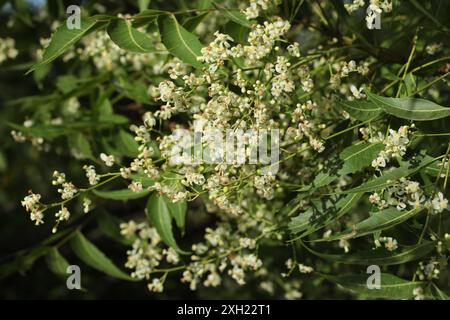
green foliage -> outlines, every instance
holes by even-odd
[[[102,252],[97,248],[94,244],[84,237],[84,235],[79,232],[72,237],[70,243],[72,248],[74,252],[78,257],[80,259],[88,265],[93,268],[109,275],[116,278],[124,280],[133,281],[133,279],[127,274],[122,271]]]
[[[347,298],[349,293],[357,299],[448,299],[450,237],[449,198],[450,157],[448,89],[449,59],[447,16],[450,2],[394,1],[392,11],[382,5],[382,30],[367,30],[363,7],[352,10],[349,1],[270,1],[246,9],[247,1],[157,1],[111,1],[100,6],[94,1],[83,1],[81,29],[68,30],[63,2],[48,2],[42,14],[13,0],[11,10],[0,10],[0,18],[9,27],[0,27],[0,101],[5,102],[0,121],[0,204],[7,217],[0,231],[7,240],[0,262],[0,280],[33,278],[32,270],[51,271],[60,285],[69,264],[80,262],[108,276],[127,281],[147,281],[151,292],[167,291],[193,298],[256,298]],[[192,134],[195,121],[226,130],[280,129],[279,171],[264,175],[261,163],[196,163],[187,165],[170,162],[172,147],[186,136],[175,136],[175,129],[183,128]],[[380,290],[369,290],[365,270],[370,265],[383,265]],[[86,289],[101,290],[97,272],[86,271]],[[22,222],[24,209],[35,224],[48,223],[38,234]],[[180,279],[198,291],[186,294],[179,286]],[[121,269],[127,255],[133,278]],[[254,141],[248,136],[249,148],[239,156],[247,157]],[[32,287],[37,288],[46,282],[38,278]],[[209,153],[211,147],[206,139],[201,143]],[[3,295],[22,290],[9,287]],[[56,234],[42,240],[53,229]],[[46,266],[35,262],[45,260]]]

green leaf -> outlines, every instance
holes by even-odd
[[[151,0],[138,0],[138,3],[139,11],[142,12],[148,8],[150,4]]]
[[[125,245],[131,245],[134,239],[128,239],[123,236],[120,232],[120,225],[124,221],[110,214],[103,212],[97,216],[97,220],[100,230],[107,236],[116,241]]]
[[[67,28],[67,24],[63,23],[56,31],[52,36],[50,42],[48,46],[44,51],[42,60],[33,66],[27,73],[31,72],[51,62],[57,58],[69,49],[78,41],[84,36],[96,28],[106,23],[104,21],[100,21],[99,22],[100,18],[95,16],[88,18],[81,18],[80,29],[73,29],[71,30]]]
[[[391,114],[399,118],[410,120],[425,121],[444,118],[450,116],[450,109],[439,105],[431,101],[422,99],[408,98],[392,98],[382,97],[367,91],[367,95],[374,104],[382,109],[387,113]]]
[[[318,188],[329,184],[340,177],[352,173],[354,173],[370,165],[373,160],[385,146],[380,143],[371,144],[365,143],[359,143],[348,147],[340,153],[339,158],[342,164],[341,168],[335,172],[320,172],[313,181],[312,185],[304,187],[299,191],[305,191]],[[335,166],[329,166],[334,168]]]
[[[163,44],[171,54],[177,57],[184,62],[193,66],[200,69],[204,66],[197,59],[201,54],[202,45],[196,36],[191,33],[181,26],[173,15],[161,16],[158,19],[158,23]]]
[[[151,9],[147,9],[133,16],[133,19],[132,26],[136,28],[146,25],[152,22],[156,21],[157,17],[161,15],[167,14],[167,12]]]
[[[383,112],[381,108],[366,100],[355,100],[351,101],[339,100],[338,99],[337,104],[348,113],[351,117],[361,121],[366,121],[376,117]]]
[[[78,133],[73,136],[70,137],[69,142],[70,146],[75,149],[76,152],[82,156],[82,158],[94,158],[93,156],[92,149],[89,142],[85,136],[86,135],[80,134],[82,133]]]
[[[156,51],[152,44],[152,40],[145,34],[132,27],[131,22],[123,19],[118,19],[110,22],[107,31],[112,41],[116,44],[121,48],[125,50],[140,53],[144,53]]]
[[[380,151],[384,150],[385,146],[381,143],[368,144],[366,143],[361,143],[350,146],[342,151],[339,157],[344,162],[342,169],[339,171],[341,175],[343,175],[356,172],[370,165],[371,165],[372,161],[376,158]]]
[[[134,181],[140,182],[143,186],[145,188],[147,188],[154,185],[155,181],[146,175],[147,174],[141,173],[134,173],[130,175],[130,178]]]
[[[450,296],[443,291],[438,288],[434,283],[431,283],[431,287],[428,290],[433,297],[438,300],[450,300]]]
[[[172,225],[172,220],[167,203],[164,199],[164,196],[160,195],[154,192],[148,201],[146,213],[151,223],[153,224],[161,238],[166,244],[174,249],[178,252],[182,254],[187,254],[179,248],[176,242],[173,234]]]
[[[387,229],[399,224],[407,220],[417,214],[422,209],[415,209],[400,211],[395,208],[390,208],[377,212],[373,213],[370,217],[354,225],[352,229],[348,229],[342,232],[329,237],[316,240],[312,242],[332,241],[342,239],[349,239],[356,238],[379,231]]]
[[[136,157],[139,153],[139,145],[131,134],[123,130],[120,130],[118,135],[117,138],[116,146],[120,152],[121,152],[125,155],[131,157]]]
[[[78,83],[76,77],[72,75],[64,75],[59,77],[58,76],[56,83],[57,88],[63,93],[66,94],[72,91],[77,88]]]
[[[186,200],[181,200],[174,202],[173,202],[169,199],[166,197],[164,197],[170,213],[172,217],[173,217],[175,221],[177,226],[182,230],[184,230],[185,224],[186,214],[187,208],[187,204]]]
[[[369,289],[367,286],[367,281],[370,274],[337,276],[327,275],[321,275],[325,278],[339,285],[356,293],[372,298],[401,299],[411,299],[414,295],[413,290],[423,284],[423,282],[413,282],[405,280],[393,275],[381,272],[380,277],[381,282],[380,289]]]
[[[226,17],[238,24],[248,28],[252,27],[252,23],[247,19],[246,15],[238,10],[231,10],[225,7],[214,2],[213,1],[213,5],[219,10],[224,13]]]
[[[232,21],[230,21],[224,26],[224,30],[226,34],[230,35],[235,42],[240,44],[244,44],[247,39],[248,34],[249,30],[248,28],[236,23]],[[239,60],[242,58],[233,58]],[[242,64],[243,68],[245,65],[243,62]]]
[[[48,253],[46,256],[46,262],[48,267],[52,272],[58,276],[62,277],[66,277],[67,275],[67,269],[70,265],[67,261],[59,252],[56,248],[52,248]]]
[[[196,1],[197,3],[197,9],[202,10],[210,8],[212,5],[211,0],[200,0]]]
[[[127,200],[138,199],[144,197],[149,194],[149,190],[143,190],[139,192],[133,192],[133,191],[129,189],[125,189],[109,191],[105,191],[95,190],[94,188],[93,192],[97,197],[113,200]]]
[[[424,256],[433,250],[435,246],[435,242],[429,241],[418,245],[410,246],[406,247],[402,250],[390,251],[384,248],[380,248],[373,250],[363,251],[350,254],[330,254],[317,252],[303,244],[306,249],[313,254],[321,258],[332,261],[345,264],[362,265],[366,266],[371,265],[396,265],[416,260]]]
[[[422,169],[427,167],[436,161],[438,159],[429,157],[425,157],[418,166],[409,168],[407,167],[402,167],[394,168],[390,170],[385,172],[382,176],[375,178],[364,183],[357,187],[353,188],[349,190],[343,191],[343,193],[366,192],[370,192],[382,189],[387,187],[395,183],[399,179],[403,177],[407,177],[414,174]]]
[[[87,239],[79,232],[71,239],[71,244],[72,248],[76,255],[88,265],[95,269],[105,273],[109,275],[123,280],[136,281],[137,279],[132,278],[121,270],[102,252],[92,243]]]
[[[324,227],[330,223],[337,220],[350,210],[353,206],[361,197],[363,193],[357,193],[348,195],[336,201],[331,201],[331,199],[324,203],[320,201],[315,202],[313,207],[302,213],[296,217],[292,218],[288,226],[292,234],[296,234],[305,231],[300,237],[303,237],[312,233]]]
[[[192,17],[187,18],[183,23],[183,27],[188,31],[190,32],[194,32],[197,27],[209,14],[209,12],[204,12]]]

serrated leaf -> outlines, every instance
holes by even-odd
[[[139,153],[139,145],[131,134],[123,130],[120,130],[118,135],[117,138],[116,146],[120,152],[129,157],[136,157]]]
[[[107,191],[94,190],[96,189],[92,190],[95,195],[101,198],[113,200],[129,200],[138,199],[146,196],[150,193],[149,192],[148,190],[143,190],[139,192],[135,192],[129,189],[126,189]]]
[[[352,229],[348,229],[342,232],[329,237],[316,240],[312,242],[332,241],[342,239],[351,239],[356,238],[379,231],[387,229],[399,224],[409,219],[421,211],[421,209],[415,209],[400,211],[395,208],[388,208],[374,213],[368,218],[354,225]]]
[[[67,275],[67,269],[70,265],[67,261],[59,252],[56,248],[52,248],[47,254],[46,257],[46,261],[47,265],[50,270],[51,271],[58,276],[62,277],[66,277]]]
[[[424,99],[406,98],[394,98],[382,97],[372,93],[368,92],[366,93],[372,102],[386,112],[400,118],[409,120],[422,121],[434,120],[444,118],[450,116],[450,108],[441,106],[433,102]]]
[[[231,10],[225,7],[214,2],[213,1],[213,5],[219,10],[224,13],[226,17],[238,24],[248,28],[252,27],[252,23],[247,19],[246,15],[238,10]]]
[[[63,23],[56,31],[52,36],[50,42],[48,46],[44,51],[42,60],[35,64],[27,73],[31,72],[51,62],[57,58],[69,49],[78,41],[84,36],[91,32],[95,28],[105,23],[104,21],[100,21],[100,17],[94,17],[96,16],[88,18],[81,18],[80,29],[68,29],[67,24]]]
[[[209,12],[205,12],[203,13],[199,13],[198,15],[191,17],[187,18],[183,23],[183,27],[188,31],[190,32],[194,32],[197,27],[209,14]]]
[[[158,16],[167,14],[167,12],[151,9],[147,9],[133,16],[133,19],[132,26],[136,28],[146,25],[152,22],[156,21],[156,20]]]
[[[368,143],[363,143],[350,146],[342,151],[339,157],[343,162],[343,168],[339,171],[341,175],[357,172],[363,168],[369,166],[379,153],[381,151],[385,148],[384,144],[380,143],[366,144]]]
[[[165,200],[169,209],[169,211],[171,215],[174,219],[176,223],[177,227],[184,231],[185,224],[187,207],[187,203],[186,200],[181,200],[174,202],[173,202],[165,196]]]
[[[369,289],[367,285],[367,280],[370,275],[371,274],[337,276],[327,275],[321,275],[325,278],[339,285],[356,293],[372,298],[401,299],[409,299],[414,296],[413,291],[416,288],[421,286],[424,282],[413,282],[405,280],[393,275],[381,272],[380,277],[381,282],[380,289]]]
[[[196,36],[191,33],[181,26],[173,15],[161,16],[158,19],[158,24],[163,44],[170,53],[184,62],[193,66],[200,69],[204,66],[197,59],[201,54],[202,45]]]
[[[390,251],[384,248],[380,248],[373,250],[363,251],[350,254],[349,253],[343,254],[331,254],[318,252],[310,248],[303,244],[306,249],[313,254],[319,257],[327,260],[345,264],[362,265],[366,266],[371,265],[396,265],[416,260],[424,256],[433,250],[435,246],[435,242],[429,241],[418,245],[406,247],[402,250]]]
[[[166,244],[174,249],[178,252],[182,254],[187,254],[179,248],[174,237],[172,227],[172,218],[169,209],[165,200],[163,196],[156,193],[154,193],[148,200],[146,213],[150,221],[156,229],[161,238]]]
[[[371,119],[381,114],[382,110],[381,108],[375,105],[371,102],[366,100],[355,100],[351,101],[339,100],[338,99],[337,104],[348,113],[351,117],[361,121],[366,121]]]
[[[339,156],[339,159],[343,166],[334,173],[330,172],[320,172],[316,177],[311,185],[301,189],[300,191],[305,191],[318,188],[329,184],[342,176],[352,173],[354,173],[370,165],[373,160],[378,155],[380,151],[384,149],[384,145],[380,143],[369,144],[367,143],[359,143],[348,147],[341,152]],[[330,167],[336,167],[335,165]]]
[[[324,203],[316,202],[315,207],[311,208],[295,217],[290,220],[289,227],[291,233],[296,234],[304,231],[301,237],[308,235],[324,227],[333,221],[335,221],[341,217],[350,210],[353,206],[360,198],[362,194],[350,194],[334,202],[330,200]]]
[[[133,281],[137,280],[132,278],[121,270],[102,252],[82,234],[79,231],[70,241],[72,248],[76,255],[88,265],[97,270],[114,277],[124,280]]]
[[[117,19],[112,21],[111,21],[107,29],[108,34],[113,42],[123,49],[129,51],[140,53],[146,53],[156,51],[152,44],[152,40],[145,34],[132,27],[131,22],[127,21],[123,19]]]
[[[414,174],[422,169],[427,167],[438,159],[435,158],[425,157],[418,166],[409,168],[405,167],[401,167],[395,168],[385,172],[382,176],[375,178],[364,183],[357,187],[353,188],[349,190],[343,191],[343,193],[366,192],[370,192],[382,189],[387,187],[393,184],[399,179],[403,177],[407,177]]]

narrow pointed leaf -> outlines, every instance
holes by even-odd
[[[352,229],[347,230],[330,237],[314,240],[314,242],[328,241],[332,241],[342,239],[347,239],[360,237],[369,234],[389,228],[399,224],[407,220],[417,214],[422,209],[415,209],[400,211],[395,208],[389,208],[384,210],[374,213],[368,218],[354,225]]]
[[[134,281],[137,280],[130,277],[130,276],[121,270],[102,252],[82,234],[79,231],[71,240],[71,244],[72,248],[76,255],[88,265],[97,270],[114,277],[124,280]]]
[[[48,253],[46,256],[46,262],[48,266],[49,269],[58,276],[62,277],[66,277],[67,275],[67,268],[69,267],[69,263],[67,261],[59,252],[56,248],[52,248]]]
[[[372,102],[365,100],[355,100],[351,101],[339,100],[338,99],[337,104],[343,109],[353,118],[362,121],[366,121],[371,119],[381,114],[382,109]]]
[[[302,235],[302,237],[312,233],[324,227],[333,221],[337,220],[350,210],[355,203],[359,200],[362,194],[355,193],[357,194],[350,194],[344,197],[335,203],[328,201],[324,204],[318,202],[316,207],[307,210],[291,220],[289,226],[291,233],[296,234],[305,231]]]
[[[381,284],[379,289],[374,288],[370,290],[367,285],[369,274],[353,275],[339,276],[323,275],[323,277],[341,286],[358,294],[371,298],[401,299],[410,299],[414,297],[413,290],[416,288],[421,286],[424,282],[414,282],[405,280],[393,275],[385,273],[381,273],[380,276]]]
[[[165,196],[165,200],[168,208],[171,215],[174,219],[177,226],[182,230],[184,229],[185,225],[186,214],[187,208],[187,204],[185,200],[180,200],[176,202],[173,202]]]
[[[107,31],[112,41],[116,44],[121,48],[125,50],[139,53],[143,53],[155,51],[155,49],[152,44],[152,40],[145,34],[139,31],[132,26],[131,23],[123,19],[118,19],[110,22]]]
[[[390,251],[384,248],[380,248],[373,250],[363,251],[350,254],[331,254],[318,252],[304,245],[307,250],[313,254],[319,257],[327,260],[345,264],[362,265],[366,266],[371,265],[396,265],[416,260],[424,256],[433,250],[435,246],[435,242],[430,241],[417,245],[406,247],[402,250]]]
[[[370,165],[373,160],[378,155],[380,151],[384,149],[384,145],[380,143],[369,144],[365,143],[360,143],[348,147],[341,152],[339,156],[339,161],[342,167],[334,172],[320,172],[316,177],[311,185],[301,189],[300,191],[305,191],[318,188],[329,184],[344,175],[356,172]]]
[[[146,213],[150,221],[156,229],[161,238],[166,244],[174,249],[178,252],[183,254],[186,253],[179,248],[174,237],[172,227],[172,218],[168,208],[167,203],[164,199],[164,196],[160,195],[154,192],[148,201]]]
[[[52,36],[50,42],[48,46],[44,51],[42,60],[33,66],[28,72],[31,72],[51,62],[57,58],[69,49],[77,42],[95,28],[106,23],[104,18],[102,21],[101,17],[91,17],[89,18],[82,18],[80,24],[80,29],[69,29],[66,23],[63,23],[56,31]]]
[[[349,193],[370,192],[388,187],[394,183],[399,179],[403,177],[407,177],[412,175],[419,171],[423,168],[426,168],[437,160],[437,158],[425,157],[418,166],[412,167],[411,168],[405,167],[400,167],[392,169],[386,172],[381,176],[368,181],[364,183],[359,186],[349,190],[344,191],[343,193]]]
[[[366,92],[371,101],[386,112],[400,118],[409,120],[424,121],[439,119],[450,116],[450,108],[441,106],[433,102],[424,99],[406,98],[394,98],[382,97],[372,93]]]
[[[245,14],[238,10],[231,10],[225,7],[214,2],[213,1],[213,5],[219,10],[225,14],[228,18],[236,23],[246,27],[249,28],[253,25],[252,24],[247,18]]]
[[[135,192],[129,189],[121,189],[123,190],[104,191],[96,190],[92,190],[95,195],[101,198],[113,200],[127,200],[138,199],[146,196],[150,193],[149,192],[148,190],[143,190],[139,192]]]
[[[158,19],[158,23],[163,44],[170,53],[184,62],[191,65],[196,68],[201,68],[204,66],[197,59],[201,54],[202,45],[196,36],[191,33],[181,26],[173,14],[168,16],[160,16]]]

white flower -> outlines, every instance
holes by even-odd
[[[141,192],[143,189],[143,187],[142,183],[137,181],[133,181],[132,183],[128,185],[128,189],[129,189],[134,192],[137,193]]]
[[[143,121],[146,127],[151,128],[155,126],[156,124],[156,120],[152,112],[145,112],[143,116]]]
[[[350,88],[350,90],[354,98],[359,99],[365,98],[367,96],[361,92],[365,89],[361,87],[358,89],[357,87],[353,85],[351,85]]]
[[[418,288],[413,289],[413,293],[415,301],[416,300],[424,300],[425,298],[424,292],[422,288],[420,287],[416,287]]]
[[[304,265],[305,264],[299,264],[298,267],[299,267],[299,271],[302,273],[310,273],[314,271],[314,269],[312,267]]]
[[[55,215],[55,217],[58,218],[58,221],[67,221],[69,219],[70,215],[70,213],[66,207],[62,207]]]
[[[101,153],[100,155],[100,159],[104,162],[105,162],[106,166],[110,167],[114,165],[114,156],[112,155],[106,155],[105,153]]]
[[[397,249],[398,247],[398,245],[397,240],[391,237],[383,237],[379,239],[381,241],[379,242],[384,242],[385,248],[389,251],[393,251]]]
[[[432,205],[434,210],[434,213],[440,213],[448,207],[448,200],[443,196],[442,192],[439,192],[432,201]]]
[[[137,224],[132,220],[131,220],[127,223],[121,223],[120,226],[121,231],[119,232],[126,238],[130,238],[134,236],[138,228]]]
[[[83,168],[86,172],[86,177],[88,178],[90,185],[95,185],[100,181],[100,177],[97,174],[94,166],[93,165],[87,166],[89,165],[84,165]]]
[[[295,42],[287,47],[287,49],[290,55],[294,57],[300,57],[300,50],[299,43]]]
[[[350,244],[348,240],[346,239],[340,239],[339,243],[339,247],[344,249],[344,252],[347,253],[349,252],[350,248]]]
[[[150,291],[158,293],[163,292],[164,286],[163,288],[163,284],[160,279],[156,278],[154,279],[153,279],[151,283],[148,284],[148,288]]]
[[[66,107],[68,112],[72,114],[76,114],[78,112],[80,105],[80,104],[77,98],[75,97],[71,97],[67,102],[67,103]]]
[[[42,211],[38,210],[34,210],[30,212],[30,217],[31,221],[35,221],[35,225],[38,225],[43,223],[43,219],[44,215],[43,215]]]
[[[83,211],[84,213],[88,213],[91,209],[91,207],[90,207],[92,203],[92,202],[89,198],[85,197],[83,200]]]
[[[178,264],[179,260],[180,261],[178,253],[172,248],[168,248],[163,250],[163,254],[166,255],[166,261],[169,263],[174,264]]]

